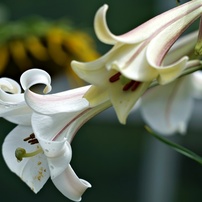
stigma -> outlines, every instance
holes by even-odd
[[[123,85],[122,91],[123,89],[123,91],[127,91],[129,90],[134,91],[138,88],[141,83],[141,82],[133,80],[131,80],[125,77],[119,72],[117,72],[117,73],[110,77],[109,80],[110,83],[113,83],[119,80],[120,80]]]
[[[31,152],[28,153],[24,148],[18,147],[15,151],[15,156],[16,158],[19,162],[23,160],[23,158],[32,157],[38,154],[43,152],[42,148],[39,146],[37,146],[37,149],[35,151]],[[23,139],[23,140],[31,145],[33,145],[39,143],[37,139],[35,137],[34,133],[31,134],[27,137]]]
[[[32,152],[27,153],[25,149],[20,147],[16,149],[15,152],[15,156],[19,162],[22,161],[23,158],[26,158],[35,156],[40,153],[43,152],[42,148],[40,147],[36,150]]]

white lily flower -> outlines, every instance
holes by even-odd
[[[50,175],[46,156],[42,152],[34,153],[32,152],[39,151],[40,148],[38,144],[32,145],[23,140],[32,134],[33,132],[31,126],[25,126],[19,125],[10,132],[6,137],[4,141],[2,151],[4,159],[6,163],[10,170],[20,177],[32,190],[36,193],[41,189],[48,179]],[[21,161],[19,162],[15,156],[15,154],[17,147],[25,149],[27,153],[30,153],[30,158],[25,158]]]
[[[71,168],[67,159],[65,160],[63,152],[65,152],[65,148],[61,152],[61,145],[67,142],[71,142],[74,136],[80,127],[87,121],[92,117],[101,111],[109,107],[110,103],[106,102],[96,107],[92,108],[89,107],[89,102],[83,97],[84,93],[88,90],[90,86],[87,86],[71,90],[64,92],[48,95],[43,95],[37,94],[31,91],[25,87],[25,98],[27,103],[34,111],[32,118],[32,125],[33,131],[41,146],[45,154],[48,158],[49,169],[51,173],[51,178],[53,182],[60,191],[67,197],[73,200],[77,201],[81,200],[81,196],[86,189],[91,186],[87,181],[80,179],[76,176]],[[29,81],[32,77],[27,74],[23,74],[21,78],[22,86],[25,82],[28,88],[30,86]],[[56,151],[59,149],[60,156],[55,152],[50,153],[51,148],[50,144],[58,144],[57,149],[53,148],[51,149]],[[53,159],[54,156],[58,158]]]
[[[161,84],[169,83],[179,77],[189,64],[188,57],[184,56],[177,61],[166,66],[162,65],[162,61],[170,48],[186,28],[202,14],[202,0],[193,0],[155,17],[131,31],[125,34],[117,36],[110,32],[106,22],[106,12],[109,6],[105,5],[99,9],[95,17],[94,25],[96,34],[101,41],[105,43],[114,45],[110,51],[97,60],[87,63],[82,63],[75,61],[72,62],[72,67],[79,77],[92,84],[92,86],[85,96],[91,104],[93,106],[108,99],[110,99],[119,119],[121,123],[125,123],[128,115],[135,103],[146,90],[154,79],[156,80]]]
[[[44,71],[36,69],[32,69],[25,72],[21,77],[21,84],[25,91],[24,96],[29,109],[32,111],[31,122],[31,126],[24,126],[20,125],[8,134],[3,145],[3,156],[9,168],[15,173],[36,193],[43,187],[49,177],[50,177],[55,185],[61,193],[70,199],[76,201],[80,201],[83,193],[87,188],[91,187],[90,183],[78,177],[73,170],[70,165],[72,154],[70,143],[78,129],[88,120],[96,114],[110,106],[110,103],[107,102],[93,108],[89,108],[89,103],[83,96],[90,86],[83,87],[55,94],[41,95],[33,92],[29,90],[33,85],[41,83],[46,85],[45,92],[47,93],[51,90],[50,81],[50,76]],[[18,163],[16,158],[21,161]],[[17,153],[15,158],[14,153]]]
[[[199,71],[186,76],[185,76],[170,83],[166,85],[154,87],[146,91],[146,92],[141,98],[141,111],[144,119],[151,128],[158,133],[165,135],[170,135],[178,132],[184,134],[186,131],[189,120],[192,114],[192,110],[194,105],[194,98],[202,98],[202,73]],[[190,54],[194,52],[194,48],[197,41],[197,32],[194,32],[183,37],[176,43],[168,54],[164,61],[165,63],[169,63],[177,60],[183,56]]]

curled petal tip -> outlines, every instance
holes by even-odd
[[[52,89],[52,86],[50,85],[48,85],[44,88],[43,93],[45,94],[49,93]]]
[[[109,6],[106,4],[105,4],[100,8],[106,10],[107,10]]]
[[[44,91],[46,93],[50,92],[51,88],[50,82],[51,84],[51,78],[49,74],[45,71],[40,69],[30,69],[26,71],[21,75],[21,76],[20,80],[22,88],[25,90],[29,89],[30,87],[35,85],[38,84],[42,84],[46,85],[46,89],[45,87]]]
[[[95,16],[94,21],[94,26],[95,32],[99,40],[103,42],[103,43],[115,45],[113,44],[117,43],[116,36],[111,33],[108,27],[106,20],[106,13],[108,9],[108,5],[106,4],[105,4],[100,8],[99,8]]]
[[[59,190],[63,195],[70,199],[74,201],[81,201],[81,197],[86,190],[86,189],[91,187],[91,184],[85,180],[78,178],[78,177],[73,170],[69,164],[69,168],[68,166],[65,171],[55,178],[53,179],[52,180],[54,184]]]

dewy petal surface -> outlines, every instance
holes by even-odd
[[[31,145],[24,141],[22,140],[27,137],[33,132],[31,127],[25,126],[18,126],[10,132],[6,137],[3,144],[2,151],[4,159],[7,165],[10,169],[13,172],[19,176],[32,190],[36,193],[41,189],[48,179],[50,175],[47,161],[45,155],[41,153],[31,158],[25,158],[20,162],[18,162],[15,156],[15,151],[17,147],[21,147],[25,149],[26,149],[27,152],[32,152],[38,149],[40,149],[35,145]]]

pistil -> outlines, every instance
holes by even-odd
[[[20,147],[16,149],[15,152],[15,157],[16,157],[18,161],[22,161],[23,158],[32,157],[44,151],[40,148],[42,147],[37,147],[39,148],[35,151],[29,153],[25,152],[27,151],[23,148]],[[39,143],[37,139],[35,138],[35,134],[33,133],[31,134],[29,134],[31,135],[23,139],[25,141],[32,145],[37,144],[35,143]]]
[[[23,158],[32,157],[44,151],[40,148],[33,152],[27,153],[25,149],[24,148],[20,148],[20,147],[16,149],[15,152],[15,157],[16,157],[18,161],[22,161]]]

